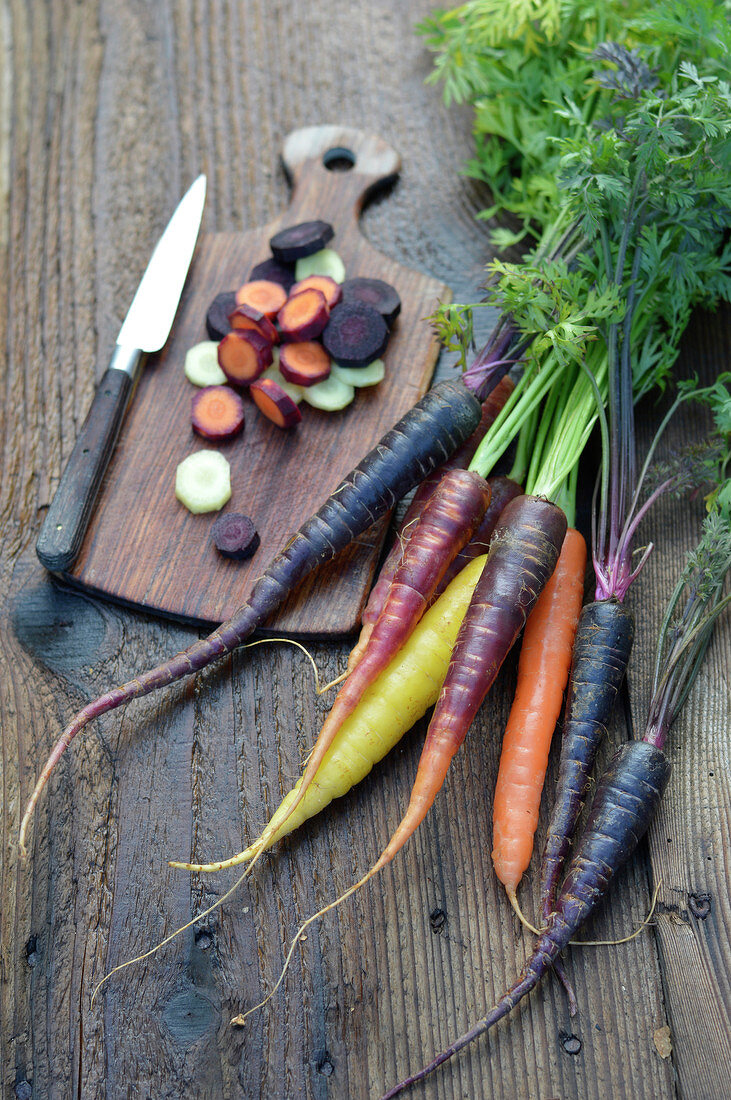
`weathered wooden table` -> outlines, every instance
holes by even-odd
[[[491,872],[490,797],[515,669],[510,661],[425,824],[398,860],[355,899],[312,929],[279,997],[243,1030],[228,1020],[272,985],[298,920],[334,898],[368,866],[404,808],[424,732],[420,725],[363,784],[280,849],[221,911],[154,957],[119,974],[92,1007],[91,990],[108,968],[144,950],[221,895],[231,878],[192,879],[165,866],[170,854],[235,851],[262,823],[294,776],[324,710],[302,657],[282,646],[238,654],[202,676],[104,718],[67,755],[38,813],[29,864],[20,867],[15,846],[21,806],[52,740],[82,702],[195,639],[195,633],[62,590],[49,580],[34,557],[35,537],[152,242],[186,183],[203,170],[210,180],[205,229],[231,229],[266,223],[287,203],[287,182],[269,166],[284,134],[298,126],[330,120],[379,132],[403,152],[404,174],[387,202],[366,211],[364,231],[382,250],[448,282],[458,296],[473,294],[490,249],[474,214],[487,197],[457,172],[470,150],[469,115],[446,110],[424,82],[430,63],[412,29],[430,3],[267,2],[6,0],[0,6],[0,352],[3,371],[2,432],[1,821],[0,1087],[3,1097],[371,1097],[424,1061],[488,1007],[520,968],[529,946]],[[581,1012],[570,1022],[559,985],[551,978],[499,1028],[414,1092],[427,1097],[715,1099],[730,1095],[729,670],[731,643],[728,617],[671,740],[675,771],[659,818],[589,932],[595,939],[622,936],[645,915],[654,883],[662,882],[653,926],[624,947],[574,949],[568,964]],[[635,719],[641,720],[661,602],[699,526],[702,504],[667,502],[653,529],[657,552],[633,598],[640,629],[630,685]],[[682,369],[710,374],[729,365],[729,313],[697,319],[685,342]],[[313,646],[325,676],[340,671],[347,646]],[[695,413],[672,429],[675,443],[707,429]],[[613,740],[628,736],[624,722],[616,722]],[[672,1055],[659,1041],[670,1028]]]

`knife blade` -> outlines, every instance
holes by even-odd
[[[72,566],[80,550],[105,471],[117,440],[122,421],[141,370],[144,356],[161,349],[169,336],[198,237],[206,193],[206,176],[200,175],[178,204],[150,259],[121,328],[109,366],[96,390],[95,395],[44,521],[36,545],[36,553],[42,564],[51,572],[65,572]]]

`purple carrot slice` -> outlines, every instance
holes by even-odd
[[[323,344],[333,360],[343,367],[360,368],[366,366],[374,360],[380,358],[387,344],[389,335],[388,328],[383,317],[373,306],[360,302],[342,303],[333,310],[322,335]]]
[[[210,339],[217,342],[230,332],[232,327],[228,317],[236,307],[235,291],[219,293],[213,300],[208,308],[206,316],[206,328]]]
[[[333,227],[328,223],[318,220],[298,224],[281,230],[270,239],[270,247],[274,258],[277,262],[285,264],[293,262],[300,258],[314,254],[324,248],[334,235]]]
[[[401,300],[399,294],[393,286],[382,280],[374,278],[358,277],[346,280],[341,285],[342,301],[346,303],[355,302],[362,302],[375,308],[383,317],[389,329],[400,312],[401,308]]]
[[[265,280],[279,283],[288,294],[295,282],[294,270],[272,258],[268,258],[254,266],[250,272],[247,281]]]
[[[252,518],[241,513],[229,512],[220,515],[212,525],[211,534],[216,548],[223,556],[237,560],[249,559],[256,551],[260,544],[260,538]]]

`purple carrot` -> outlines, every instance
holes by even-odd
[[[481,415],[480,401],[459,381],[448,381],[431,389],[351,472],[317,512],[291,538],[254,585],[248,601],[231,618],[211,634],[169,660],[105,694],[83,708],[62,733],[41,772],[22,819],[19,840],[21,851],[25,850],[26,831],[36,803],[54,767],[72,740],[91,720],[126,703],[202,669],[240,645],[278,609],[303,578],[324,562],[329,560],[394,506],[397,500],[421,481],[435,466],[444,461],[474,432]]]
[[[600,744],[605,734],[615,700],[626,672],[634,636],[634,618],[631,612],[615,599],[588,604],[582,610],[574,642],[571,672],[568,688],[555,801],[549,821],[541,865],[541,901],[543,922],[547,921],[552,910],[561,871],[589,790],[591,771]]]
[[[374,625],[382,611],[389,588],[405,548],[423,508],[444,475],[452,469],[467,468],[477,448],[503,407],[514,387],[512,380],[507,376],[502,378],[482,404],[481,419],[474,432],[445,462],[428,474],[418,487],[396,533],[395,541],[381,568],[378,579],[372,590],[361,617],[363,626],[361,635],[349,658],[347,671],[351,672],[360,659]]]
[[[519,979],[500,999],[488,1014],[420,1071],[406,1078],[385,1094],[382,1100],[389,1100],[428,1075],[507,1015],[539,982],[604,897],[615,874],[630,856],[647,829],[660,801],[670,775],[670,765],[663,751],[645,742],[632,741],[622,746],[615,755],[599,782],[585,830],[569,866],[567,875],[548,924],[536,941],[533,951]]]

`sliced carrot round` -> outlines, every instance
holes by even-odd
[[[272,321],[284,304],[287,298],[287,293],[281,285],[270,280],[254,280],[243,284],[236,293],[235,299],[237,305],[248,305],[264,314]]]
[[[217,441],[229,439],[238,434],[244,427],[245,417],[244,404],[240,396],[228,387],[223,385],[215,385],[203,388],[193,397],[191,405],[191,418],[194,431],[205,438]]]
[[[321,344],[315,341],[285,343],[280,351],[279,366],[280,372],[287,381],[296,385],[305,386],[313,385],[323,381],[330,375],[331,367],[331,359]]]
[[[258,378],[271,363],[273,358],[272,345],[261,333],[251,330],[231,330],[218,345],[218,363],[229,381],[236,385],[247,386]]]
[[[259,332],[272,344],[279,342],[279,335],[275,326],[265,314],[249,305],[243,304],[238,306],[227,316],[230,328],[236,330],[251,330]]]
[[[322,333],[329,320],[329,311],[324,294],[315,288],[309,288],[287,299],[277,315],[277,320],[283,340],[294,342],[310,341]]]
[[[313,274],[301,280],[293,285],[289,293],[291,297],[307,289],[315,289],[323,293],[329,310],[340,302],[342,295],[342,288],[334,279],[326,275]]]
[[[302,418],[300,410],[294,402],[276,382],[269,378],[262,378],[251,385],[250,392],[255,404],[264,415],[280,428],[289,428],[300,422]]]

